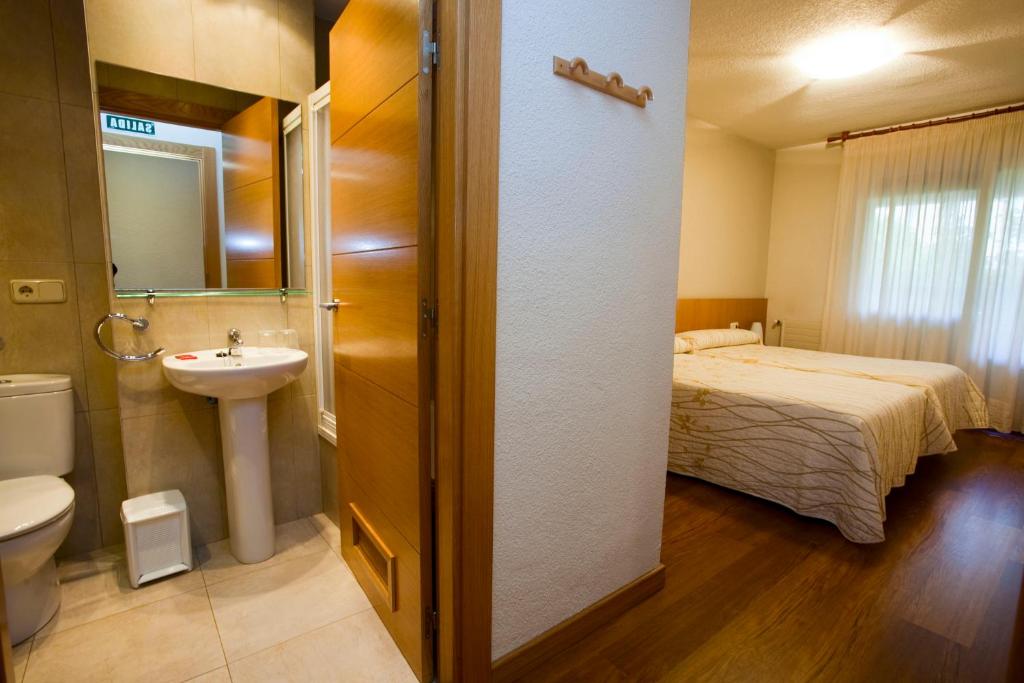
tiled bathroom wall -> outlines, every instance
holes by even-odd
[[[92,326],[109,308],[109,274],[101,215],[96,143],[96,127],[92,109],[89,68],[81,0],[0,3],[0,25],[18,27],[5,33],[5,42],[0,45],[0,287],[0,373],[61,373],[71,375],[75,399],[76,454],[74,471],[67,479],[75,489],[76,507],[73,526],[60,554],[74,554],[121,541],[119,506],[125,487],[114,361],[101,353],[92,340]],[[8,288],[11,278],[58,278],[66,282],[67,302],[47,304],[13,304]]]
[[[223,474],[217,406],[200,396],[179,391],[168,384],[158,363],[127,363],[117,369],[128,495],[132,496],[172,488],[180,489],[189,503],[194,543],[205,544],[227,537]],[[151,305],[142,299],[118,300],[118,310],[150,320],[150,328],[142,334],[122,325],[116,338],[119,349],[143,351],[163,346],[171,353],[228,345],[227,329],[237,327],[246,343],[256,344],[258,330],[292,328],[298,331],[301,346],[312,356],[312,302],[309,296],[290,296],[286,304],[275,297],[160,299]],[[314,363],[310,363],[299,380],[268,396],[268,412],[275,521],[280,524],[321,511],[320,464],[317,442]]]
[[[298,103],[314,90],[314,0],[248,0],[244,2],[225,2],[221,0],[165,0],[145,2],[127,2],[123,0],[85,0],[89,29],[90,48],[93,59],[165,75]]]
[[[76,399],[76,470],[67,478],[76,490],[76,520],[61,554],[75,554],[122,541],[119,506],[124,497],[175,487],[184,491],[193,514],[196,542],[204,543],[226,537],[217,409],[201,398],[178,392],[165,383],[158,363],[119,364],[101,353],[92,339],[92,328],[103,313],[113,310],[150,318],[151,330],[137,338],[119,329],[118,342],[145,348],[156,342],[173,351],[222,344],[228,327],[238,327],[252,344],[259,329],[296,328],[303,348],[313,352],[312,301],[295,295],[284,305],[276,298],[159,300],[153,307],[139,300],[112,299],[104,233],[96,122],[90,76],[90,58],[296,101],[313,89],[313,10],[311,0],[260,0],[245,4],[200,0],[136,3],[101,0],[63,0],[0,3],[0,24],[17,27],[0,46],[0,287],[0,373],[55,372],[71,375]],[[315,423],[315,377],[310,369],[301,380],[269,397],[275,516],[282,522],[321,511],[321,465]],[[61,278],[67,285],[68,300],[60,304],[15,305],[6,289],[11,278]]]
[[[337,447],[322,437],[318,438],[319,445],[321,480],[322,484],[321,488],[322,504],[323,511],[336,525],[340,525],[338,482]]]
[[[215,0],[173,0],[157,3],[127,3],[120,0],[85,0],[91,59],[299,103],[314,89],[313,0],[257,0],[245,3],[226,3]],[[116,299],[115,310],[149,319],[150,327],[143,334],[119,325],[116,342],[122,350],[150,350],[163,345],[169,353],[227,345],[227,329],[240,328],[245,343],[256,345],[258,330],[296,328],[301,346],[312,357],[303,378],[268,397],[268,407],[275,521],[282,523],[322,511],[320,463],[317,439],[312,300],[306,295],[291,295],[284,304],[276,296],[232,298],[160,298],[152,305],[140,299]],[[183,492],[190,508],[194,543],[202,545],[228,536],[217,407],[204,398],[179,391],[168,384],[158,363],[118,364],[116,387],[120,398],[126,486],[129,497],[176,487]],[[308,225],[306,282],[311,282]]]

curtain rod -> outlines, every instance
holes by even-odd
[[[972,120],[1019,111],[1024,111],[1024,103],[960,115],[888,127],[855,132],[845,131],[827,138],[826,143],[830,144],[859,138],[886,134]]]

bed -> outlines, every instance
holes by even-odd
[[[696,352],[700,354],[721,359],[815,373],[866,378],[920,388],[941,406],[942,413],[950,433],[962,429],[987,428],[990,423],[984,396],[970,377],[957,367],[948,364],[857,356],[782,347],[766,346],[756,342],[736,345],[714,346]]]
[[[885,497],[893,487],[902,485],[920,456],[947,452],[957,449],[939,406],[921,388],[856,376],[798,371],[782,367],[717,358],[707,353],[675,353],[668,469],[785,505],[799,514],[831,521],[847,539],[863,544],[884,541]]]
[[[676,336],[669,462],[669,471],[702,479],[785,505],[798,513],[830,521],[851,541],[866,543],[884,541],[885,498],[892,488],[903,484],[921,456],[957,450],[952,434],[959,429],[989,426],[984,397],[966,374],[949,365],[858,357],[765,346],[748,330],[755,321],[766,328],[767,299],[678,299],[676,311]],[[742,329],[728,330],[732,323]]]

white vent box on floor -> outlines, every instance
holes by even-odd
[[[121,518],[123,522],[130,582],[133,587],[179,572],[192,570],[193,566],[187,506],[183,496],[179,490],[170,490],[142,496],[123,501],[121,508]]]

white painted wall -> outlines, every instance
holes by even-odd
[[[820,323],[824,308],[842,154],[841,147],[827,148],[821,143],[779,150],[776,155],[766,287],[769,321],[777,319]],[[776,333],[771,332],[768,341],[774,344]]]
[[[493,610],[493,656],[499,657],[655,567],[659,561],[671,387],[671,352],[678,260],[689,4],[686,0],[653,0],[641,3],[523,0],[503,4],[497,322]],[[595,71],[619,71],[629,85],[651,85],[656,99],[644,110],[551,74],[553,56],[584,56]]]
[[[686,125],[686,143],[678,295],[687,298],[760,298],[765,296],[775,152],[701,120],[688,118]]]

